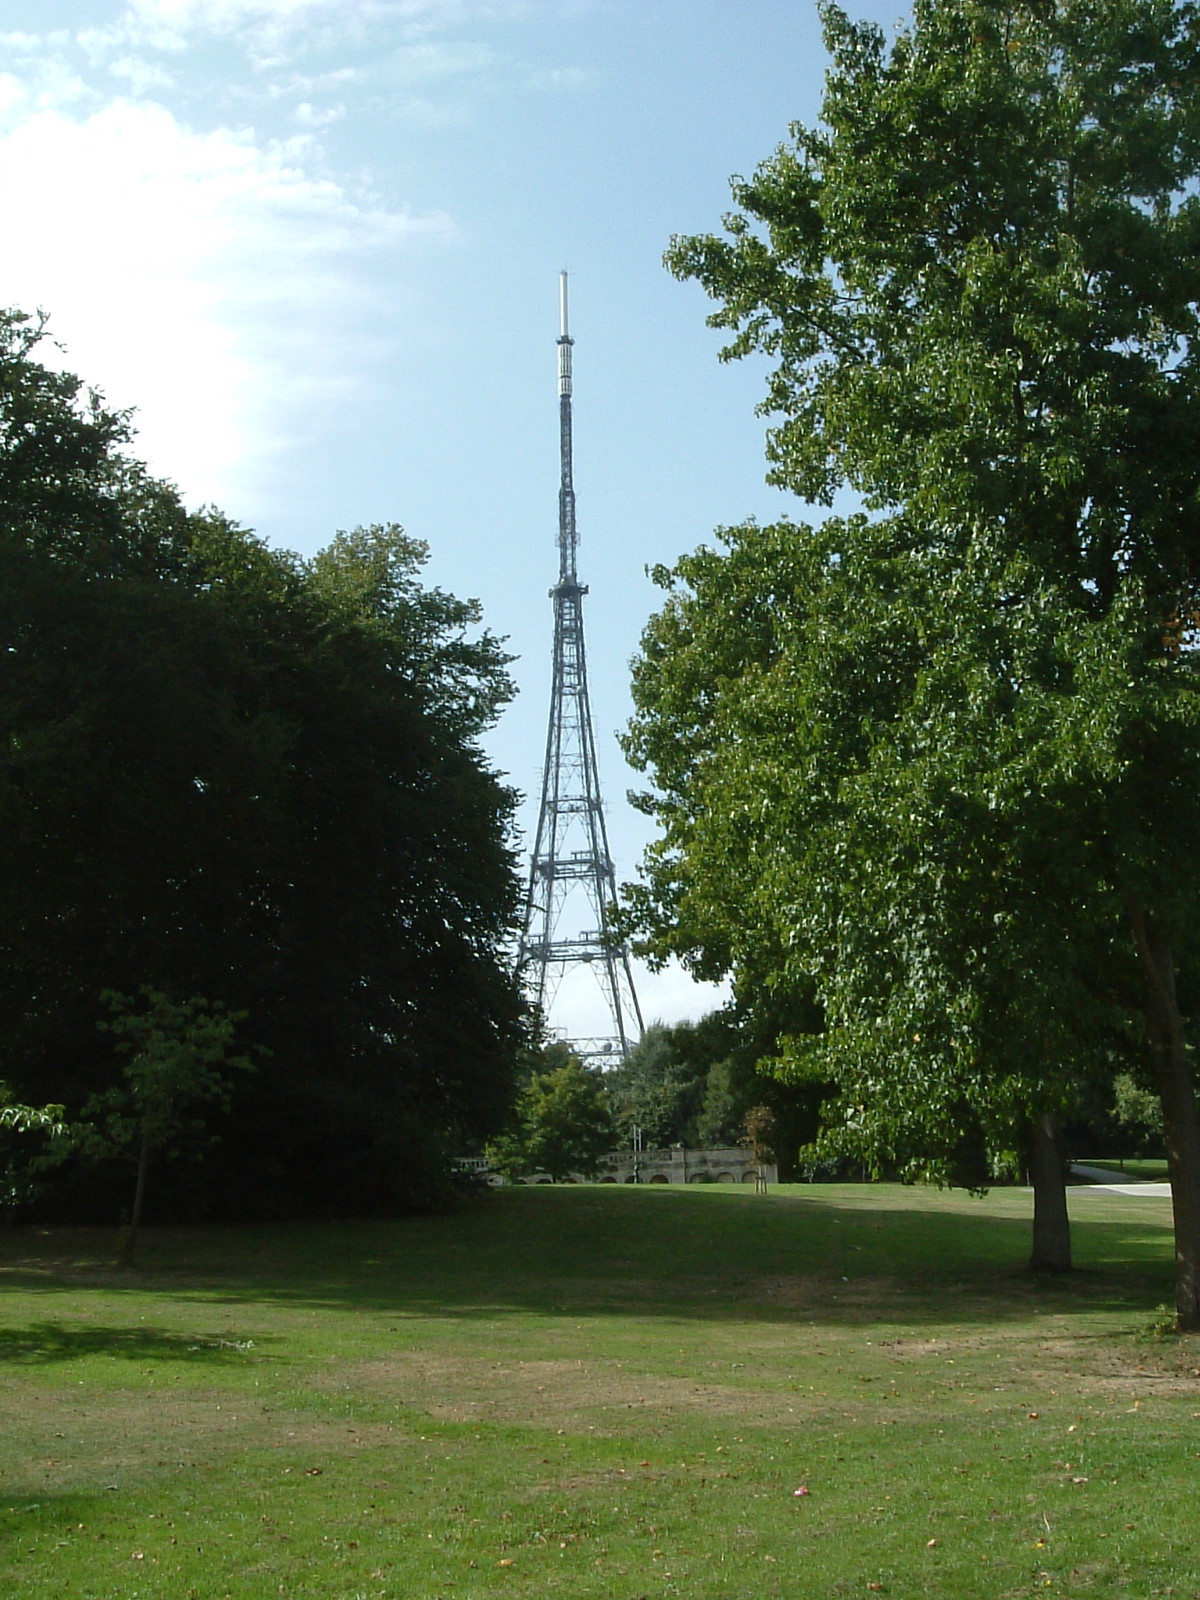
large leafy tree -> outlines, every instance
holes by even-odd
[[[97,1029],[103,991],[151,988],[178,1002],[196,993],[246,1018],[244,1038],[265,1048],[259,1071],[236,1086],[226,1136],[198,1168],[167,1173],[154,1194],[158,1212],[360,1210],[428,1202],[438,1193],[446,1148],[493,1131],[506,1116],[524,1009],[503,958],[516,900],[508,834],[513,798],[482,757],[477,741],[511,691],[502,647],[478,626],[477,608],[421,584],[424,547],[393,526],[342,534],[312,562],[272,549],[216,513],[193,514],[127,455],[125,422],[36,359],[37,327],[12,314],[0,321],[0,812],[7,845],[0,861],[0,1049],[15,1095],[78,1108],[121,1078],[113,1042]],[[61,1208],[119,1204],[120,1173],[78,1170],[55,1185]]]
[[[773,679],[740,751],[696,751],[713,784],[767,752],[786,791],[789,729],[810,718],[814,797],[778,806],[781,839],[763,827],[772,787],[729,843],[749,861],[749,894],[729,897],[708,940],[685,839],[652,863],[648,926],[660,929],[674,899],[711,965],[738,959],[731,933],[753,948],[745,969],[768,981],[793,968],[815,981],[826,1015],[822,1043],[783,1052],[837,1074],[848,1124],[875,1140],[887,1110],[898,1149],[944,1148],[948,1135],[1019,1112],[1043,1127],[1079,1078],[1125,1048],[1124,1021],[1137,1020],[1163,1102],[1175,1202],[1179,1314],[1189,1326],[1200,1322],[1200,1155],[1185,1017],[1195,953],[1198,721],[1193,633],[1200,565],[1200,414],[1195,343],[1200,286],[1200,22],[1195,5],[1158,0],[922,0],[893,44],[828,5],[823,12],[832,62],[819,128],[802,128],[747,182],[738,181],[725,236],[676,240],[668,261],[719,300],[713,322],[734,332],[728,355],[764,351],[776,361],[766,400],[773,479],[814,501],[851,487],[879,519],[775,534],[782,567],[751,609]],[[811,656],[823,606],[839,597],[853,660],[825,630],[837,678]],[[662,818],[685,832],[692,819],[666,782]],[[766,530],[736,540],[724,566],[763,552]],[[791,647],[796,683],[789,713],[780,664]],[[748,771],[729,799],[751,803]],[[778,637],[798,617],[801,642]]]
[[[630,757],[657,780],[649,803],[663,827],[629,903],[653,956],[677,953],[707,974],[730,970],[757,1049],[797,1082],[834,1089],[822,1155],[915,1176],[980,1183],[987,1176],[986,1153],[1009,1150],[1053,1111],[1073,1109],[1079,1081],[1124,1044],[1121,1013],[1096,999],[1112,965],[1105,929],[1056,923],[1076,869],[1064,854],[1055,795],[1040,790],[1044,752],[1023,697],[1019,717],[1007,706],[1012,660],[958,656],[961,604],[940,605],[926,564],[900,528],[857,520],[816,531],[791,525],[729,530],[722,550],[703,550],[657,575],[671,595],[647,629],[635,671]],[[1039,1189],[1039,1221],[1062,1196],[1061,1172]],[[1052,884],[1068,875],[1056,902]]]

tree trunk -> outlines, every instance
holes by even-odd
[[[1056,1117],[1052,1111],[1036,1115],[1031,1125],[1029,1164],[1034,1197],[1033,1237],[1030,1264],[1031,1270],[1065,1272],[1072,1267],[1070,1224],[1067,1205],[1063,1155]]]
[[[138,1234],[142,1213],[150,1149],[150,1142],[144,1129],[139,1150],[135,1192],[130,1222],[125,1235],[120,1258],[122,1265],[133,1265]]]
[[[1176,1306],[1180,1330],[1200,1329],[1200,1133],[1194,1084],[1187,1051],[1183,1022],[1176,999],[1174,951],[1141,902],[1131,902],[1131,918],[1142,977],[1147,1043],[1162,1104],[1165,1141],[1173,1201],[1176,1275]]]

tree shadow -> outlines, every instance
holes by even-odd
[[[246,1354],[257,1348],[259,1341],[236,1341],[211,1335],[170,1333],[153,1327],[90,1326],[81,1328],[54,1321],[44,1321],[11,1328],[0,1328],[0,1364],[38,1366],[96,1356],[107,1356],[142,1362],[168,1361],[223,1366],[245,1360]]]
[[[397,1319],[421,1317],[484,1321],[524,1314],[847,1325],[885,1321],[978,1324],[1014,1322],[1038,1312],[1112,1311],[1135,1314],[1171,1296],[1172,1254],[1169,1221],[1112,1197],[1122,1217],[1091,1214],[1075,1221],[1077,1272],[1061,1277],[1027,1273],[1030,1232],[1025,1200],[1011,1193],[993,1202],[892,1188],[822,1185],[761,1198],[734,1191],[564,1187],[500,1191],[452,1215],[373,1222],[150,1229],[137,1275],[114,1274],[101,1263],[101,1235],[89,1239],[80,1229],[0,1236],[0,1281],[27,1291],[96,1288],[113,1295],[136,1289],[194,1303],[353,1310]],[[185,1336],[175,1348],[195,1357]]]

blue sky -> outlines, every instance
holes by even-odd
[[[536,795],[547,705],[557,483],[557,272],[570,270],[575,358],[576,480],[594,712],[617,872],[631,878],[649,825],[623,802],[636,777],[624,767],[614,736],[629,714],[627,663],[656,597],[643,569],[700,544],[717,525],[805,509],[764,484],[761,367],[720,365],[703,293],[666,275],[660,257],[672,233],[714,229],[729,202],[728,175],[749,172],[785,137],[790,120],[815,120],[824,65],[815,5],[774,0],[0,0],[0,200],[8,225],[0,266],[0,302],[48,309],[68,363],[120,405],[138,407],[139,452],[193,504],[211,501],[278,544],[311,553],[341,526],[396,520],[431,546],[430,581],[482,601],[489,627],[510,638],[521,694],[488,745],[494,760],[528,796]],[[672,973],[639,983],[648,1017],[699,1015],[715,998]],[[596,1003],[581,991],[557,1020],[579,1033],[601,1031]],[[891,28],[900,6],[863,0],[848,9]]]

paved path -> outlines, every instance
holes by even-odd
[[[1092,1167],[1085,1164],[1073,1163],[1070,1168],[1072,1174],[1089,1180],[1089,1188],[1105,1192],[1122,1194],[1130,1197],[1169,1198],[1172,1193],[1169,1182],[1122,1181],[1119,1176],[1106,1169]]]

